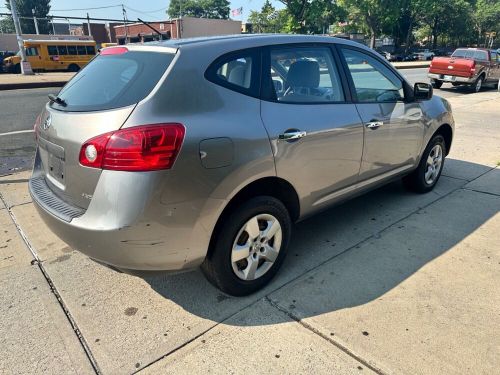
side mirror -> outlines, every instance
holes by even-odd
[[[417,100],[428,100],[432,98],[433,94],[433,89],[431,84],[425,83],[421,83],[417,82],[414,86],[414,98]]]

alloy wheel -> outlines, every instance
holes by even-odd
[[[232,269],[238,278],[248,281],[257,279],[261,277],[270,270],[278,257],[282,242],[282,230],[280,222],[273,215],[267,214],[260,214],[253,217],[246,222],[239,231],[234,241],[231,256]]]
[[[432,185],[436,180],[440,172],[443,160],[443,150],[441,144],[436,144],[431,150],[428,156],[426,166],[426,171],[424,177],[427,185]]]
[[[482,80],[483,79],[479,78],[476,83],[475,87],[475,91],[478,92],[481,90],[482,84]]]

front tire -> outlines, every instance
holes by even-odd
[[[419,193],[426,193],[432,190],[438,182],[444,165],[444,161],[446,153],[446,144],[443,136],[438,134],[434,136],[428,144],[424,152],[417,168],[410,174],[404,177],[403,180],[404,185],[410,190]]]
[[[292,223],[288,211],[282,202],[271,196],[260,196],[251,199],[233,210],[224,219],[217,231],[213,246],[202,265],[202,271],[210,282],[224,292],[234,296],[244,296],[255,292],[265,286],[275,276],[285,257],[291,234]]]

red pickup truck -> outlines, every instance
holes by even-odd
[[[500,60],[497,51],[477,48],[459,48],[449,57],[435,57],[431,62],[428,75],[434,87],[439,89],[444,82],[450,82],[453,86],[468,85],[472,87],[475,92],[479,92],[483,84],[498,84],[500,77]]]

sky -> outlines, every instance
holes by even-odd
[[[51,10],[50,14],[62,16],[67,15],[81,17],[85,17],[88,11],[90,17],[122,19],[121,2],[125,5],[129,20],[140,18],[146,21],[158,21],[167,19],[166,10],[169,4],[169,0],[73,0],[51,0]],[[230,0],[230,6],[232,10],[243,6],[243,14],[233,18],[239,20],[246,21],[249,15],[251,10],[260,10],[265,0]],[[97,8],[107,6],[115,6],[102,9],[76,10],[73,11],[69,9]],[[283,8],[283,4],[275,0],[272,2],[277,9]]]

